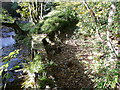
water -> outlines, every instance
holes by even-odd
[[[0,37],[0,67],[5,64],[8,63],[9,64],[7,68],[7,70],[10,72],[8,73],[12,73],[12,76],[6,81],[8,82],[12,82],[16,79],[12,77],[16,76],[13,74],[16,74],[10,71],[9,70],[13,68],[14,66],[19,65],[22,63],[22,60],[18,58],[20,57],[13,58],[9,60],[11,61],[6,62],[2,62],[2,57],[7,56],[8,56],[10,52],[12,52],[17,49],[14,45],[15,43],[16,45],[16,42],[14,38],[16,35],[14,31],[13,30],[13,29],[5,27],[2,27],[1,30],[2,31],[1,36],[3,37]],[[2,79],[1,80],[2,76],[0,76],[0,87],[4,86],[1,81]]]
[[[16,42],[14,38],[16,34],[15,33],[13,30],[13,29],[5,27],[2,27],[1,30],[2,31],[1,36],[3,37],[0,37],[0,56],[5,56],[9,54],[11,50],[12,52],[14,47],[15,46],[13,46]],[[11,32],[11,30],[12,30],[12,31]]]
[[[1,29],[2,33],[2,37],[0,37],[0,44],[1,42],[0,49],[1,49],[5,47],[10,46],[15,44],[15,39],[12,37],[16,37],[14,36],[16,35],[14,31],[10,31],[11,29],[9,31],[9,28],[4,27],[2,28]]]
[[[15,43],[15,41],[13,37],[11,35],[10,37],[4,38],[0,38],[1,40],[0,41],[2,41],[2,47],[0,49],[4,47],[14,45]]]

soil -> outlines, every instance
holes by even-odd
[[[58,87],[63,89],[67,89],[68,90],[68,89],[73,90],[73,89],[78,90],[76,89],[80,90],[82,88],[91,88],[92,90],[93,86],[93,83],[89,77],[84,73],[85,69],[84,65],[79,61],[84,60],[88,60],[87,58],[90,54],[85,52],[90,52],[86,49],[88,48],[82,48],[81,50],[81,44],[79,45],[75,44],[80,42],[80,40],[70,40],[66,41],[61,44],[54,45],[49,48],[48,55],[48,59],[51,60],[57,64],[57,66],[53,68],[51,72],[53,76],[55,79],[57,86]]]

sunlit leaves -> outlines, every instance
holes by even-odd
[[[63,10],[58,11],[58,10],[51,11],[51,12],[47,14],[49,15],[44,16],[44,24],[42,21],[43,25],[39,28],[41,28],[42,32],[47,33],[49,33],[53,31],[57,31],[62,29],[65,30],[63,28],[67,26],[69,27],[69,26],[73,24],[71,23],[75,23],[73,22],[77,21],[78,17],[77,19],[77,16],[76,16],[74,11],[70,10],[67,8],[66,7],[65,11]]]
[[[9,63],[4,63],[4,64],[0,66],[0,72],[1,70],[0,76],[2,73],[3,68],[6,72],[7,70],[8,65],[9,67]]]
[[[22,85],[24,86],[22,87],[28,88],[29,87],[34,88],[38,87],[36,88],[45,88],[45,87],[47,83],[51,83],[52,82],[53,84],[52,80],[49,79],[47,75],[47,69],[45,68],[49,67],[50,68],[52,66],[57,65],[52,62],[49,62],[45,63],[47,64],[43,63],[41,56],[38,54],[37,54],[32,62],[28,62],[30,63],[26,65],[25,63],[24,73],[25,71],[27,74],[26,80],[25,81]],[[37,78],[36,76],[37,74]]]
[[[5,62],[9,61],[11,58],[15,58],[19,53],[20,50],[19,49],[17,50],[12,51],[14,52],[10,52],[8,56],[3,57],[3,59],[1,59]]]
[[[1,13],[0,14],[0,22],[9,23],[14,23],[14,21],[15,19],[11,17],[7,11],[8,10],[6,10],[2,8],[0,8]]]
[[[27,2],[21,3],[23,2],[17,4],[22,8],[22,10],[20,9],[17,10],[17,13],[20,13],[23,19],[24,18],[29,18],[30,14],[28,6],[29,6],[29,3]]]
[[[91,72],[93,74],[88,75],[92,78],[92,81],[96,82],[95,87],[98,88],[105,88],[103,89],[110,87],[111,88],[115,88],[116,84],[117,82],[118,84],[119,78],[118,79],[119,75],[120,77],[119,70],[120,69],[114,68],[114,64],[115,66],[120,61],[113,62],[115,61],[104,61],[99,59],[99,56],[98,59],[93,59],[92,62],[94,64],[89,65],[88,62],[84,61],[82,62],[86,64],[85,65],[89,66],[89,68],[87,68],[85,73],[87,74]]]

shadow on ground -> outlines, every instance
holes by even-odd
[[[57,87],[70,89],[75,88],[73,89],[88,88],[93,88],[93,83],[89,77],[87,76],[89,75],[84,74],[85,70],[84,69],[84,65],[79,62],[80,60],[80,59],[76,57],[76,53],[78,52],[80,53],[81,51],[80,46],[75,46],[71,44],[72,45],[68,44],[61,44],[57,45],[54,45],[50,47],[49,48],[47,52],[48,52],[48,59],[53,61],[58,65],[52,69],[50,73],[52,74],[55,79],[56,83],[57,83]]]

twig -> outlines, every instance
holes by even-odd
[[[90,11],[91,14],[95,21],[96,25],[98,24],[98,20],[96,16],[95,17],[95,12],[91,9],[85,0],[83,0],[83,4],[84,4],[88,11]],[[100,41],[103,42],[105,41],[101,38],[101,37],[100,33],[98,29],[95,29]]]

